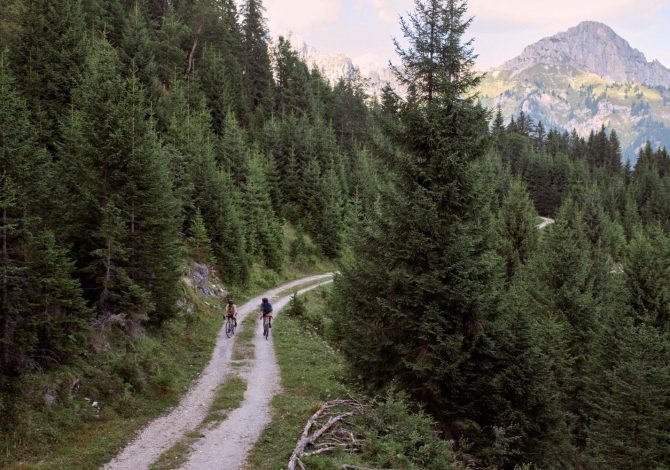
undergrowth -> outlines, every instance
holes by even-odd
[[[451,442],[439,439],[434,430],[434,422],[403,395],[391,390],[379,397],[368,397],[348,382],[343,356],[325,339],[330,337],[328,298],[331,288],[327,287],[315,290],[301,298],[295,297],[272,329],[281,371],[283,392],[272,400],[273,420],[263,433],[247,460],[246,468],[256,470],[286,468],[287,463],[308,419],[325,401],[350,397],[363,403],[363,414],[350,420],[348,425],[361,443],[360,452],[350,453],[343,450],[305,458],[304,462],[309,470],[342,469],[345,464],[363,468],[444,469],[452,468]]]

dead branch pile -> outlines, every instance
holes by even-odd
[[[347,426],[347,421],[350,417],[361,414],[363,406],[360,402],[353,400],[335,400],[324,403],[314,415],[309,419],[288,463],[288,470],[294,470],[298,467],[303,470],[307,470],[301,459],[310,456],[329,452],[339,449],[344,449],[351,453],[360,450],[360,441]]]

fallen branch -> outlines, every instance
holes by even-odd
[[[330,442],[311,452],[305,453],[305,449],[310,445],[314,446],[319,438],[333,429],[334,426],[352,416],[360,414],[361,404],[354,400],[334,400],[323,404],[316,413],[311,416],[307,422],[288,463],[288,470],[295,470],[297,464],[301,469],[305,470],[305,466],[301,460],[303,456],[315,455],[332,451],[338,448],[348,448],[352,447],[349,442],[337,440],[337,443]],[[310,434],[311,429],[319,424],[319,420],[322,420],[328,416],[328,420],[323,424],[314,432]],[[338,413],[335,408],[349,407],[352,411],[342,412]],[[353,438],[351,442],[356,447],[357,441]],[[350,431],[347,435],[354,436]]]
[[[361,467],[357,466],[348,464],[344,464],[342,467],[343,470],[395,470],[393,469],[380,469]]]

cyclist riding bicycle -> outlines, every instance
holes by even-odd
[[[235,327],[237,327],[237,308],[233,300],[231,299],[230,299],[226,308],[225,312],[227,317],[232,317],[235,323]]]
[[[267,298],[263,298],[262,301],[260,308],[261,316],[260,314],[259,319],[263,319],[268,316],[269,328],[271,328],[271,322],[273,314],[273,308],[271,304],[269,302]]]

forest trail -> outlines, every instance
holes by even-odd
[[[233,469],[242,465],[248,451],[255,442],[263,428],[270,420],[270,401],[279,388],[279,371],[271,338],[268,342],[258,333],[254,342],[256,356],[246,378],[248,385],[243,404],[217,427],[205,433],[205,437],[195,445],[195,450],[186,468],[196,468],[209,469],[220,468]],[[151,422],[111,461],[101,468],[107,470],[148,469],[163,452],[171,448],[187,433],[196,429],[207,415],[218,386],[226,379],[236,338],[226,338],[223,327],[219,333],[210,361],[195,384],[182,398],[178,406],[165,415]],[[308,277],[288,283],[268,291],[252,299],[238,309],[238,321],[239,325],[249,314],[256,315],[262,298],[267,296],[273,303],[275,315],[291,300],[288,290],[308,285],[298,293],[306,292],[332,281],[333,274],[322,274]],[[234,435],[235,439],[215,443],[218,436]]]
[[[551,225],[555,223],[555,220],[550,218],[545,217],[541,217],[539,218],[543,221],[535,227],[539,230],[542,230]]]
[[[280,369],[276,358],[272,335],[266,341],[262,335],[260,322],[256,322],[257,333],[254,337],[255,357],[250,368],[242,377],[248,382],[243,403],[216,427],[204,431],[203,436],[193,447],[187,463],[181,469],[186,470],[233,470],[242,468],[250,451],[265,428],[272,420],[270,403],[275,394],[280,391]],[[290,301],[290,296],[285,296],[279,299],[272,300],[275,318]],[[332,281],[328,280],[298,290],[298,296]]]

